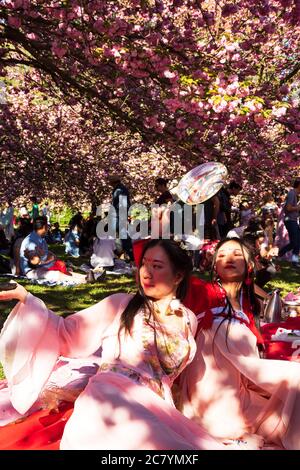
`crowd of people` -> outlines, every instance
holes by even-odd
[[[0,301],[18,300],[0,334],[0,357],[6,377],[0,388],[0,449],[145,449],[149,450],[268,449],[300,449],[300,364],[265,358],[263,337],[260,330],[261,304],[259,299],[267,295],[262,289],[277,269],[273,260],[292,251],[290,258],[293,268],[298,269],[299,241],[300,180],[296,180],[292,189],[280,195],[280,207],[268,192],[259,211],[255,211],[250,199],[235,200],[243,187],[234,181],[206,202],[205,240],[198,259],[174,240],[145,238],[134,244],[130,239],[106,239],[104,244],[94,231],[97,218],[93,213],[85,222],[79,210],[72,219],[65,237],[57,225],[51,236],[65,242],[66,252],[75,257],[88,252],[93,269],[113,266],[117,245],[137,267],[135,294],[114,294],[87,309],[64,318],[56,315],[40,300],[18,283],[13,290],[0,291]],[[34,276],[46,277],[57,271],[60,276],[77,276],[49,251],[46,238],[51,217],[44,213],[19,224],[24,237],[13,249],[19,253],[19,270],[30,279]],[[160,178],[156,183],[158,204],[171,204],[174,197],[167,187],[167,180]],[[111,178],[115,209],[121,193],[129,205],[129,192],[119,179]],[[211,281],[204,281],[191,273],[202,265],[211,270]],[[120,221],[116,215],[115,224],[118,231]]]
[[[256,255],[256,268],[259,286],[263,287],[277,271],[276,260],[281,258],[291,262],[292,267],[299,268],[300,233],[299,222],[299,207],[300,181],[296,180],[290,190],[281,190],[276,199],[270,191],[262,195],[262,205],[255,205],[251,198],[242,195],[242,185],[233,181],[204,203],[204,241],[200,240],[199,246],[204,245],[193,255],[194,269],[206,270],[210,266],[213,248],[218,240],[228,237],[244,237],[252,246]],[[98,267],[113,267],[115,258],[123,253],[126,261],[133,262],[132,239],[120,226],[119,216],[121,200],[127,212],[130,206],[130,196],[128,190],[118,177],[113,175],[109,178],[112,189],[111,203],[115,211],[111,219],[116,233],[116,237],[99,238],[96,231],[97,225],[102,218],[107,216],[107,212],[97,214],[97,207],[85,218],[78,208],[64,233],[60,228],[58,222],[51,224],[51,209],[47,201],[40,210],[36,196],[31,198],[32,208],[28,211],[25,206],[21,207],[17,217],[10,200],[2,209],[0,215],[0,253],[10,251],[12,272],[17,275],[26,275],[28,270],[28,261],[24,255],[24,250],[28,249],[25,242],[21,251],[21,260],[19,259],[21,243],[32,232],[36,232],[36,220],[39,220],[39,227],[43,223],[46,231],[40,234],[44,244],[64,243],[66,254],[71,258],[90,257],[89,265],[92,270]],[[168,218],[165,206],[171,206],[175,201],[174,196],[168,189],[168,179],[158,177],[154,184],[158,195],[153,201],[162,208],[157,210],[156,215],[160,221],[160,236],[162,226],[168,224],[172,236],[174,221],[172,211]],[[30,264],[30,268],[43,276],[42,266]],[[7,260],[1,258],[2,272],[7,271]],[[44,255],[42,262],[47,259]],[[30,238],[37,238],[33,234]],[[33,248],[31,243],[31,253]]]
[[[288,190],[282,188],[275,197],[269,190],[262,195],[262,202],[260,206],[244,196],[239,197],[242,187],[234,182],[229,183],[228,192],[223,187],[220,192],[205,203],[205,242],[202,248],[202,257],[200,261],[200,269],[204,270],[211,265],[211,260],[216,240],[222,239],[226,236],[243,238],[251,247],[255,254],[256,283],[263,287],[279,269],[278,260],[284,260],[290,262],[292,268],[299,269],[300,234],[299,221],[300,204],[298,198],[300,191],[300,180],[296,179],[293,183],[293,187]],[[230,196],[234,196],[235,204]],[[226,231],[225,229],[224,220],[226,220]]]

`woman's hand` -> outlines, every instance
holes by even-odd
[[[23,304],[25,301],[28,293],[27,291],[22,285],[18,284],[17,283],[17,287],[15,289],[7,291],[0,291],[0,301],[6,301],[17,300],[22,302]]]

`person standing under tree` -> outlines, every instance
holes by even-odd
[[[5,205],[4,210],[3,208],[0,212],[0,223],[3,227],[6,239],[10,242],[14,234],[14,209],[11,201],[8,201]]]
[[[284,255],[288,252],[292,250],[292,256],[291,260],[294,267],[299,268],[300,266],[299,260],[300,242],[300,229],[298,221],[300,208],[300,204],[298,201],[298,197],[300,193],[300,178],[294,181],[293,187],[288,193],[286,198],[285,205],[285,211],[284,222],[288,232],[289,238],[289,243],[283,247],[279,250],[278,255],[280,257]]]
[[[30,214],[31,216],[32,222],[40,215],[39,212],[39,208],[38,204],[37,199],[34,195],[31,199],[32,203],[32,209]]]
[[[158,205],[166,204],[169,202],[173,203],[174,199],[167,187],[168,180],[164,178],[157,178],[155,181],[155,188],[160,195],[159,196],[155,201],[155,204],[160,204]]]
[[[241,185],[235,182],[236,181],[231,181],[227,189],[223,187],[219,191],[218,195],[220,202],[218,217],[218,223],[219,231],[221,238],[225,238],[229,230],[231,230],[234,226],[231,219],[231,209],[232,205],[231,200],[231,196],[237,196],[242,189]]]
[[[49,203],[47,202],[45,202],[45,205],[42,210],[42,215],[46,217],[47,219],[48,224],[50,227],[51,211],[49,205]]]

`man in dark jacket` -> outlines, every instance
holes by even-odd
[[[232,180],[227,188],[222,187],[218,193],[218,196],[220,201],[220,205],[218,217],[218,225],[221,238],[225,238],[229,230],[233,229],[233,224],[231,218],[231,207],[232,205],[231,200],[231,196],[237,196],[242,189],[241,185]]]

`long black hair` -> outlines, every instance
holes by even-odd
[[[130,333],[135,316],[140,308],[146,306],[149,312],[149,317],[151,314],[151,308],[149,302],[149,300],[145,294],[141,285],[140,278],[140,269],[142,265],[144,256],[147,250],[157,246],[162,248],[168,257],[174,272],[174,274],[181,273],[183,277],[177,288],[176,296],[179,300],[183,300],[187,292],[189,277],[192,270],[192,260],[186,251],[180,247],[178,243],[172,240],[156,239],[147,243],[144,248],[142,254],[139,266],[138,267],[138,290],[134,296],[129,302],[122,314],[121,319],[119,333],[124,327],[127,334]]]
[[[222,282],[219,278],[215,269],[217,255],[220,248],[229,241],[233,241],[239,244],[243,254],[245,263],[244,275],[240,282],[238,294],[243,293],[248,298],[256,326],[259,330],[259,324],[260,306],[254,292],[254,269],[255,263],[254,254],[250,246],[241,239],[236,237],[231,238],[226,238],[220,241],[216,247],[212,262],[211,279],[213,283],[219,283],[222,287]],[[233,317],[234,310],[227,295],[226,296],[226,302],[223,311],[221,312],[224,316],[224,318],[218,327],[215,334],[216,334],[224,321],[228,320],[226,335],[226,344],[228,348],[227,342],[230,325]],[[249,272],[248,267],[252,267]],[[246,255],[248,255],[248,260],[246,259]]]

